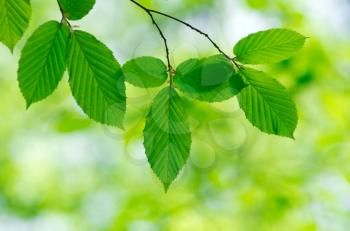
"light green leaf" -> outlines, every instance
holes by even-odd
[[[238,61],[242,63],[251,64],[262,64],[273,63],[281,61],[289,58],[294,55],[297,51],[301,49],[305,43],[306,37],[296,32],[290,30],[282,29],[272,29],[263,31],[252,34],[243,39],[238,42],[234,48],[234,52]]]
[[[0,41],[2,42],[12,51],[19,40],[28,26],[31,13],[31,8],[29,0],[0,0]]]
[[[191,141],[191,135],[189,127],[186,121],[186,115],[184,106],[182,101],[175,89],[167,87],[160,92],[155,98],[149,113],[146,119],[146,125],[144,131],[144,144],[147,156],[152,169],[162,182],[166,190],[175,179],[185,164],[189,156]]]
[[[293,134],[297,125],[297,111],[294,103],[285,88],[279,83],[262,72],[246,68],[240,72],[244,77],[248,85],[247,87],[242,90],[238,97],[240,105],[249,121],[260,130],[269,134],[273,134],[293,138]]]
[[[168,75],[167,72],[167,68],[163,61],[157,58],[151,57],[140,57],[135,59],[128,61],[122,68],[126,81],[136,86],[146,88],[157,87],[163,84],[166,80]]]
[[[184,62],[178,66],[174,78],[175,86],[185,93],[193,98],[203,101],[212,102],[218,102],[226,100],[238,94],[245,85],[239,75],[237,75],[230,61],[221,55],[216,55],[208,58],[200,59],[191,59]]]
[[[64,12],[65,15],[68,19],[73,20],[78,20],[82,18],[88,14],[95,4],[95,0],[59,0],[59,3]]]
[[[46,98],[48,96],[56,89],[59,82],[61,80],[66,67],[67,48],[69,37],[69,28],[55,21],[49,21],[38,28],[28,40],[22,51],[21,57],[19,62],[18,79],[21,91],[27,102],[27,107],[36,102]]]
[[[70,78],[69,79],[72,93],[79,105],[88,116],[93,119],[104,124],[122,127],[123,119],[125,113],[126,107],[125,85],[121,69],[110,50],[93,36],[83,31],[74,31],[71,40],[69,48],[68,69]]]

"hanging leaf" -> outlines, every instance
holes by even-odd
[[[184,106],[182,101],[175,89],[167,87],[160,92],[155,98],[148,115],[146,119],[146,125],[144,131],[144,144],[149,163],[154,172],[164,184],[165,190],[167,190],[171,183],[174,181],[188,159],[191,145],[191,135],[189,127],[186,121],[186,115]]]
[[[2,42],[12,51],[17,43],[20,39],[28,26],[31,14],[31,8],[29,0],[0,0],[0,41]]]
[[[234,52],[237,57],[237,60],[242,63],[251,64],[265,64],[278,62],[289,58],[302,48],[307,38],[296,32],[290,30],[282,29],[271,29],[269,30],[263,31],[252,34],[247,37],[240,40],[234,48]]]
[[[157,58],[151,57],[140,57],[135,59],[128,61],[122,68],[126,81],[138,87],[148,88],[161,86],[166,80],[168,75],[166,66],[163,61]]]
[[[240,72],[246,81],[248,86],[241,91],[238,97],[240,105],[249,121],[260,130],[269,134],[273,134],[293,138],[293,134],[297,124],[297,110],[290,96],[284,87],[279,83],[262,72],[252,69],[246,68]]]
[[[174,80],[176,87],[188,95],[196,99],[209,102],[218,102],[226,100],[238,94],[245,85],[240,76],[236,74],[232,65],[223,55],[216,55],[208,58],[200,59],[191,59],[184,62],[178,66]]]
[[[78,20],[82,18],[88,14],[95,4],[95,0],[58,0],[59,3],[66,17],[71,20]]]
[[[56,89],[59,82],[61,80],[66,67],[67,48],[69,36],[69,28],[66,26],[55,21],[49,21],[38,28],[28,40],[22,51],[21,57],[19,62],[18,79],[21,91],[25,98],[27,103],[27,107],[36,102],[46,98],[48,96]]]
[[[125,85],[121,69],[110,50],[93,36],[83,31],[73,31],[69,48],[68,69],[70,78],[69,79],[72,93],[79,105],[88,116],[93,119],[104,124],[122,127],[123,119],[125,113],[126,107]]]

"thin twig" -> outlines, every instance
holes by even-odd
[[[152,10],[149,9],[145,7],[139,3],[133,0],[129,0],[145,11],[150,17],[152,22],[157,29],[164,43],[165,48],[166,52],[166,57],[168,66],[168,70],[170,79],[170,86],[173,86],[173,73],[174,71],[172,65],[171,67],[170,56],[169,47],[167,41],[167,40],[163,32],[160,27],[155,20],[152,13]]]
[[[209,40],[212,45],[223,55],[229,60],[239,69],[243,68],[242,67],[241,65],[236,62],[235,58],[233,58],[226,54],[212,38],[206,33],[197,28],[190,24],[182,20],[170,15],[156,10],[150,9],[149,9],[145,7],[139,3],[133,0],[129,0],[136,4],[140,7],[147,11],[148,13],[152,14],[152,13],[160,15],[168,18],[178,22],[184,25],[202,35]]]

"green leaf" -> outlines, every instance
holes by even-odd
[[[69,28],[55,21],[49,21],[38,28],[28,40],[22,51],[21,57],[19,62],[18,79],[21,91],[27,102],[27,107],[36,102],[46,98],[56,89],[60,80],[61,80],[66,67],[67,48],[69,37]]]
[[[167,72],[167,68],[163,61],[157,58],[151,57],[141,57],[128,61],[122,68],[126,81],[138,87],[149,88],[153,87],[157,87],[163,84],[166,80],[168,75]]]
[[[237,57],[237,60],[242,63],[249,64],[262,64],[273,63],[281,61],[289,58],[294,55],[297,51],[301,49],[305,43],[306,37],[296,32],[290,30],[282,29],[271,29],[269,30],[263,31],[252,34],[243,39],[238,42],[234,48],[234,52]]]
[[[186,121],[186,115],[184,106],[182,101],[175,89],[167,87],[160,92],[155,98],[149,113],[146,119],[146,125],[144,131],[144,144],[147,156],[152,169],[162,182],[166,190],[175,179],[185,164],[189,156],[191,141],[191,135],[189,127]]]
[[[0,41],[2,42],[12,51],[19,40],[28,26],[31,14],[31,8],[29,0],[0,0]]]
[[[59,0],[59,3],[64,12],[65,15],[68,19],[73,20],[78,20],[82,18],[88,14],[95,4],[95,0]]]
[[[111,50],[110,50],[93,36],[83,31],[74,31],[71,40],[69,47],[68,69],[70,78],[69,79],[72,93],[79,105],[88,116],[96,121],[104,124],[122,127],[124,114],[126,109],[126,101],[124,80],[120,66],[114,57]]]
[[[240,105],[249,121],[260,130],[269,134],[273,134],[293,138],[293,134],[297,125],[297,111],[295,105],[287,91],[280,83],[266,75],[265,73],[251,69],[246,69],[240,71],[248,84],[248,86],[242,90],[238,97]]]
[[[208,58],[200,59],[191,59],[184,62],[178,66],[174,78],[175,86],[185,93],[193,98],[203,101],[212,102],[218,102],[226,100],[238,94],[245,85],[240,76],[237,75],[230,61],[221,55],[216,55]]]

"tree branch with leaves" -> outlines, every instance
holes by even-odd
[[[252,68],[251,65],[275,63],[290,58],[303,47],[306,38],[295,31],[284,29],[271,29],[252,34],[242,39],[234,46],[232,56],[225,53],[209,35],[189,23],[168,14],[148,8],[134,0],[128,0],[147,13],[164,43],[167,65],[161,59],[150,56],[133,58],[122,66],[118,62],[109,48],[91,34],[77,29],[71,25],[71,21],[79,20],[88,14],[95,4],[95,0],[57,0],[63,18],[59,21],[50,21],[43,24],[30,36],[21,53],[18,71],[19,87],[27,103],[28,108],[33,104],[46,98],[54,92],[67,68],[71,92],[77,103],[88,117],[102,124],[123,128],[123,121],[126,110],[126,82],[141,88],[161,88],[155,98],[145,119],[144,144],[150,166],[167,190],[186,163],[191,151],[191,126],[187,120],[187,110],[181,98],[186,97],[210,103],[225,101],[237,96],[241,108],[252,125],[266,133],[293,138],[298,119],[296,107],[288,92],[279,82],[263,72]],[[154,15],[158,15],[180,23],[205,37],[217,50],[218,54],[204,58],[193,57],[174,68],[171,63],[168,42]],[[0,0],[0,40],[12,51],[26,29],[31,15],[30,1],[25,0]],[[164,87],[168,79],[169,85]]]

